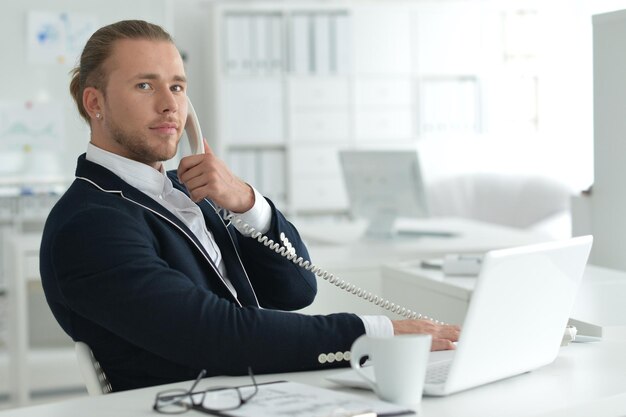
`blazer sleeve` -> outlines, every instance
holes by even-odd
[[[317,292],[317,279],[311,271],[305,269],[267,247],[253,238],[241,235],[235,228],[240,252],[244,264],[256,293],[262,306],[268,308],[286,310],[294,310],[306,307],[313,302]],[[269,230],[265,235],[268,239],[283,245],[282,236],[287,239],[294,249],[297,256],[312,262],[308,251],[297,230],[274,205],[268,198],[267,200],[272,209],[272,218]]]
[[[54,276],[64,302],[73,313],[93,322],[140,348],[178,364],[197,369],[208,368],[213,375],[222,374],[245,373],[246,367],[251,365],[255,372],[268,373],[316,369],[338,365],[318,362],[320,353],[348,351],[353,341],[364,332],[363,323],[357,316],[345,313],[323,316],[312,316],[253,307],[241,307],[193,281],[183,270],[174,269],[160,256],[161,246],[156,236],[151,233],[147,221],[115,208],[93,207],[88,210],[80,211],[64,222],[47,241],[46,262],[52,266],[46,274]],[[185,262],[193,263],[195,259],[191,256]],[[274,225],[275,231],[284,226]]]

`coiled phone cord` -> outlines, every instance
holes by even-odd
[[[222,217],[236,226],[238,230],[258,241],[271,250],[302,268],[309,271],[339,288],[391,312],[399,315],[408,319],[427,320],[431,321],[437,324],[444,324],[444,323],[391,302],[379,296],[365,290],[340,278],[329,272],[322,269],[311,262],[299,256],[293,251],[267,237],[245,222],[235,214],[227,210],[221,208],[216,211],[223,211]]]

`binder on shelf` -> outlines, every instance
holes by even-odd
[[[275,74],[282,72],[283,68],[283,45],[282,41],[283,37],[282,30],[282,20],[280,15],[273,15],[269,17],[268,40],[268,54],[270,70],[270,73]]]
[[[239,38],[238,26],[240,17],[236,15],[227,15],[224,20],[225,39],[224,46],[225,46],[224,51],[225,73],[228,75],[233,75],[238,73],[241,69],[241,62],[238,36]]]
[[[237,28],[238,32],[237,37],[237,47],[239,48],[240,64],[241,71],[239,71],[239,75],[251,75],[253,71],[252,40],[251,30],[252,28],[251,15],[241,15],[237,21],[238,23]]]
[[[261,180],[259,184],[259,189],[277,204],[286,202],[286,172],[285,153],[283,150],[273,149],[259,152],[259,163]]]
[[[331,17],[331,23],[334,35],[333,44],[334,55],[330,60],[335,62],[335,74],[347,74],[350,70],[350,26],[349,28],[350,22],[347,14],[336,14]]]
[[[313,47],[313,72],[317,75],[327,75],[330,71],[330,23],[330,18],[327,13],[314,15],[313,20],[314,24],[313,29],[314,36],[312,45]]]
[[[232,172],[240,178],[253,186],[258,187],[258,185],[256,153],[251,150],[232,150],[228,152],[228,161]]]
[[[311,71],[311,43],[310,16],[306,14],[293,14],[291,21],[291,68],[293,73],[298,74],[309,74]]]
[[[242,14],[231,14],[226,17],[226,70],[228,75],[251,75],[253,68],[252,69],[251,33],[251,16]]]

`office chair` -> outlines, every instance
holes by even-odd
[[[75,342],[75,350],[80,371],[86,386],[89,395],[93,396],[106,394],[112,392],[112,388],[104,372],[99,363],[94,356],[92,351],[88,345],[81,341]]]
[[[566,185],[555,180],[537,175],[521,174],[467,173],[438,180],[428,185],[428,199],[431,215],[441,217],[461,217],[518,228],[532,230],[557,238],[571,237],[570,214],[570,200],[574,192]]]

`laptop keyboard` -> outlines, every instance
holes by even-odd
[[[430,364],[427,370],[426,377],[426,384],[439,384],[445,382],[447,378],[452,362],[452,359],[447,361],[436,362]]]

